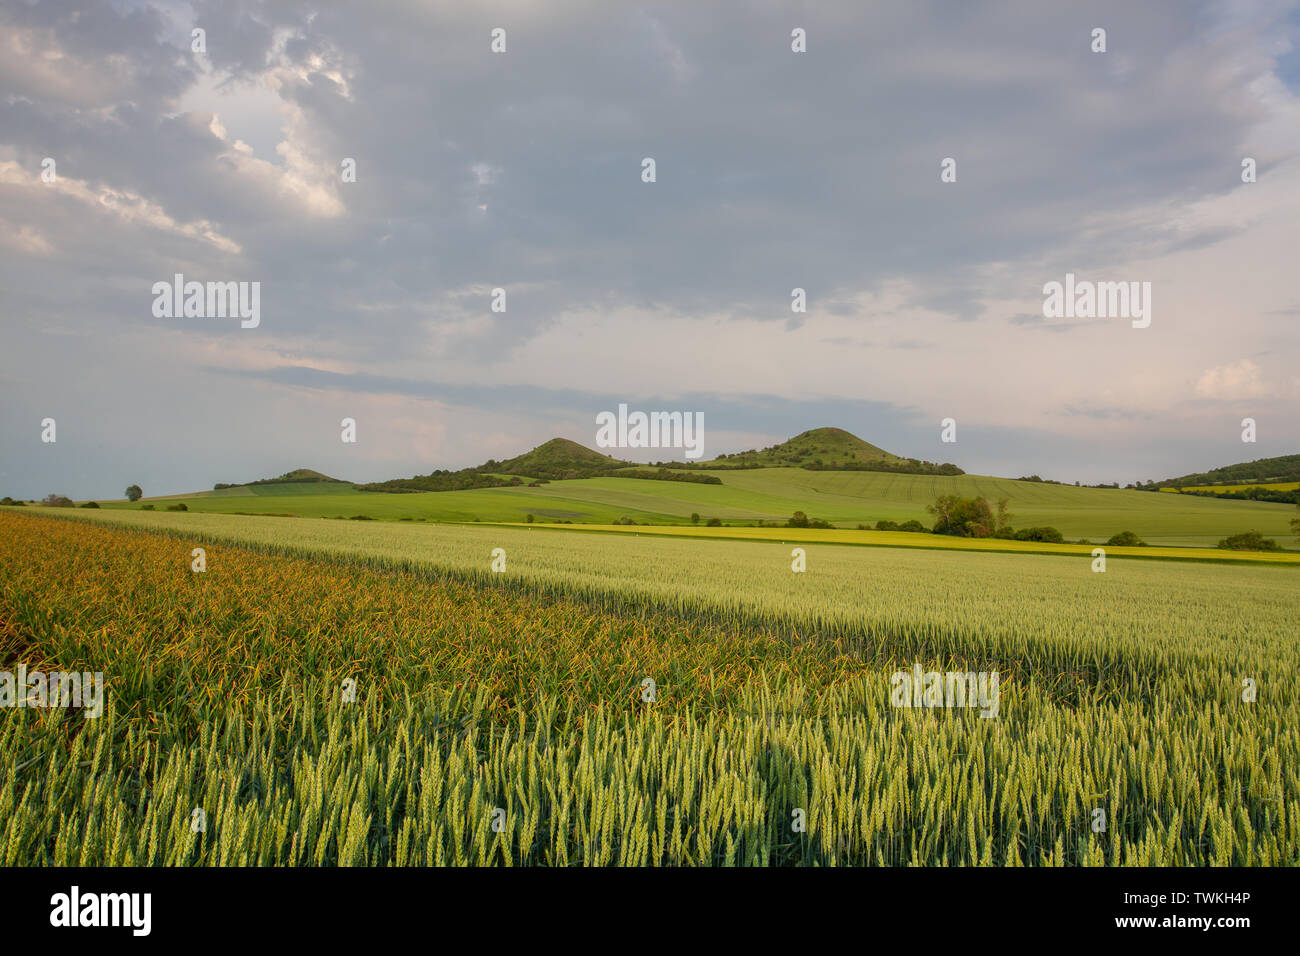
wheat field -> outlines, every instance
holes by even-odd
[[[0,710],[0,862],[6,865],[1293,865],[1300,861],[1300,710],[1295,630],[1300,604],[1294,569],[1114,560],[1102,575],[1077,558],[808,546],[809,573],[795,575],[782,545],[557,534],[497,528],[430,527],[169,515],[166,530],[2,512],[0,523],[0,667],[103,671],[109,692],[103,717],[39,707]],[[966,709],[892,707],[889,675],[913,665],[1001,674],[1001,707],[992,720]],[[193,547],[206,549],[206,571],[191,571]],[[495,547],[506,550],[506,571],[489,570]],[[1242,700],[1246,679],[1259,688],[1256,700]]]

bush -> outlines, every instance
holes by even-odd
[[[956,495],[942,495],[926,509],[936,517],[933,533],[969,537],[991,537],[999,530],[999,523],[988,500],[984,498],[966,498]]]
[[[25,503],[21,500],[17,500],[5,495],[4,499],[0,499],[0,505],[11,506],[25,506]]]
[[[364,521],[375,520],[372,516],[366,515],[355,515],[351,516],[349,520],[362,520]]]
[[[50,507],[74,507],[73,501],[65,496],[54,494],[50,494],[41,502],[43,506]]]
[[[1015,540],[1060,543],[1064,542],[1063,534],[1053,527],[1046,526],[1026,528],[1016,532],[1014,536]]]
[[[833,527],[830,523],[824,520],[816,519],[809,519],[803,511],[796,511],[790,519],[785,523],[785,527],[794,528],[815,528],[828,529]]]
[[[187,504],[180,502],[167,507],[167,511],[180,512],[188,511]]]
[[[1220,541],[1218,545],[1219,549],[1253,551],[1277,551],[1281,550],[1274,539],[1265,539],[1257,531],[1253,530],[1230,536]]]
[[[711,518],[706,522],[706,526],[711,527],[719,527],[723,525],[721,519],[714,517],[716,518]]]
[[[926,533],[928,529],[918,520],[912,519],[897,526],[897,530],[906,532],[919,533]]]
[[[1112,536],[1106,543],[1109,546],[1120,546],[1135,547],[1146,546],[1146,542],[1139,538],[1134,532],[1128,531],[1123,531]]]
[[[98,509],[101,507],[94,501],[87,501],[78,507],[85,508],[89,508]]]
[[[884,531],[895,531],[899,530],[899,525],[895,522],[883,519],[876,522],[875,530]]]
[[[622,516],[613,522],[613,524],[626,526],[638,524],[635,520],[627,516]]]

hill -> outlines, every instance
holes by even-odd
[[[962,475],[964,471],[952,464],[939,464],[897,456],[870,443],[843,429],[832,427],[823,427],[806,431],[784,442],[767,448],[720,456],[702,467],[747,469],[770,467],[796,467],[814,470],[875,471],[918,474]]]
[[[632,467],[631,463],[606,456],[568,439],[554,438],[524,454],[502,462],[490,459],[482,465],[453,471],[440,469],[427,475],[356,485],[357,490],[365,492],[442,492],[519,486],[528,478],[532,484],[543,481],[586,478],[609,473],[615,469]]]
[[[1142,485],[1143,490],[1154,488],[1196,486],[1220,484],[1225,485],[1265,484],[1279,482],[1294,482],[1300,480],[1300,454],[1260,459],[1216,468],[1204,473],[1197,473]]]
[[[218,483],[214,484],[214,490],[275,484],[292,483],[331,483],[348,484],[343,480],[331,477],[311,469],[300,468],[289,471],[278,477],[261,479],[242,483]]]
[[[1171,491],[1216,498],[1262,500],[1278,502],[1300,502],[1300,492],[1296,492],[1296,485],[1300,480],[1300,455],[1289,455],[1261,459],[1225,466],[1208,471],[1139,485],[1138,491]]]
[[[614,468],[627,467],[632,464],[600,453],[568,439],[554,438],[524,454],[503,462],[488,461],[478,470],[498,472],[504,474],[558,480],[586,477],[607,472]]]

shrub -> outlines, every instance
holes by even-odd
[[[1240,533],[1221,540],[1218,545],[1219,549],[1256,551],[1277,551],[1281,550],[1274,539],[1264,539],[1257,531],[1252,530],[1247,532]]]
[[[714,517],[716,518],[711,518],[706,522],[706,526],[711,527],[719,527],[723,525],[721,519]]]
[[[897,526],[897,530],[906,532],[921,533],[926,533],[927,529],[919,520],[912,519]]]
[[[1016,532],[1014,536],[1015,540],[1057,543],[1064,543],[1064,538],[1060,531],[1050,526],[1026,528]]]
[[[168,506],[166,510],[177,512],[177,511],[182,512],[188,511],[188,507],[184,502],[180,502]]]
[[[11,506],[25,506],[25,503],[21,500],[17,500],[5,495],[4,499],[0,499],[0,505]]]
[[[1112,536],[1106,543],[1109,546],[1124,546],[1133,547],[1146,546],[1146,542],[1139,538],[1134,532],[1128,531],[1123,531]]]
[[[365,520],[363,521],[375,520],[372,516],[366,515],[357,515],[351,516],[349,520]]]
[[[101,507],[94,501],[87,501],[78,507],[85,508],[90,508],[97,509]]]
[[[828,529],[833,527],[829,522],[819,519],[809,519],[803,511],[796,511],[791,518],[786,521],[785,527],[794,528],[815,528]]]
[[[875,530],[886,531],[895,531],[899,530],[899,525],[895,522],[883,519],[876,522]]]
[[[49,507],[74,507],[73,501],[65,496],[54,494],[50,494],[42,501],[42,505]]]
[[[145,504],[140,506],[140,510],[147,511],[151,511],[155,510],[155,504]]]

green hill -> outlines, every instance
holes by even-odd
[[[951,463],[942,465],[894,455],[840,428],[823,427],[806,431],[784,442],[767,448],[720,456],[712,462],[696,467],[733,468],[797,467],[813,470],[887,471],[898,473],[960,475],[965,472]]]
[[[614,469],[631,467],[631,463],[606,456],[568,439],[554,438],[524,454],[503,462],[490,460],[481,465],[454,471],[438,470],[426,475],[357,485],[357,490],[365,492],[445,492],[518,486],[527,479],[533,482],[555,480],[580,479],[608,473]]]
[[[1174,488],[1220,484],[1227,485],[1239,485],[1253,483],[1263,484],[1285,482],[1294,482],[1300,480],[1300,454],[1260,459],[1221,467],[1202,473],[1191,474],[1142,485],[1143,489]]]
[[[602,454],[568,439],[554,438],[524,454],[503,462],[489,461],[478,470],[552,480],[573,479],[604,473],[614,468],[631,466],[631,463]]]
[[[674,464],[657,470],[623,461],[559,437],[507,461],[490,461],[476,467],[355,486],[303,468],[281,477],[182,497],[191,511],[418,521],[443,521],[679,524],[716,519],[728,525],[786,522],[796,511],[848,530],[882,521],[934,523],[926,508],[940,495],[1010,499],[1011,523],[1018,528],[1052,526],[1068,539],[1103,542],[1120,531],[1131,531],[1153,545],[1213,546],[1222,538],[1252,529],[1294,548],[1296,539],[1288,524],[1296,512],[1291,501],[1226,501],[1189,492],[1154,494],[1155,484],[1138,490],[1092,488],[963,474],[959,468],[898,457],[839,428],[817,428],[766,449],[723,456],[710,463]],[[1282,474],[1296,456],[1254,462],[1258,473]],[[1236,478],[1236,465],[1186,479]],[[105,508],[140,508],[125,501],[100,503]]]
[[[348,484],[343,480],[331,477],[311,469],[301,468],[289,471],[278,477],[261,479],[243,483],[218,483],[214,485],[214,490],[219,490],[232,488],[289,483],[329,483]]]

